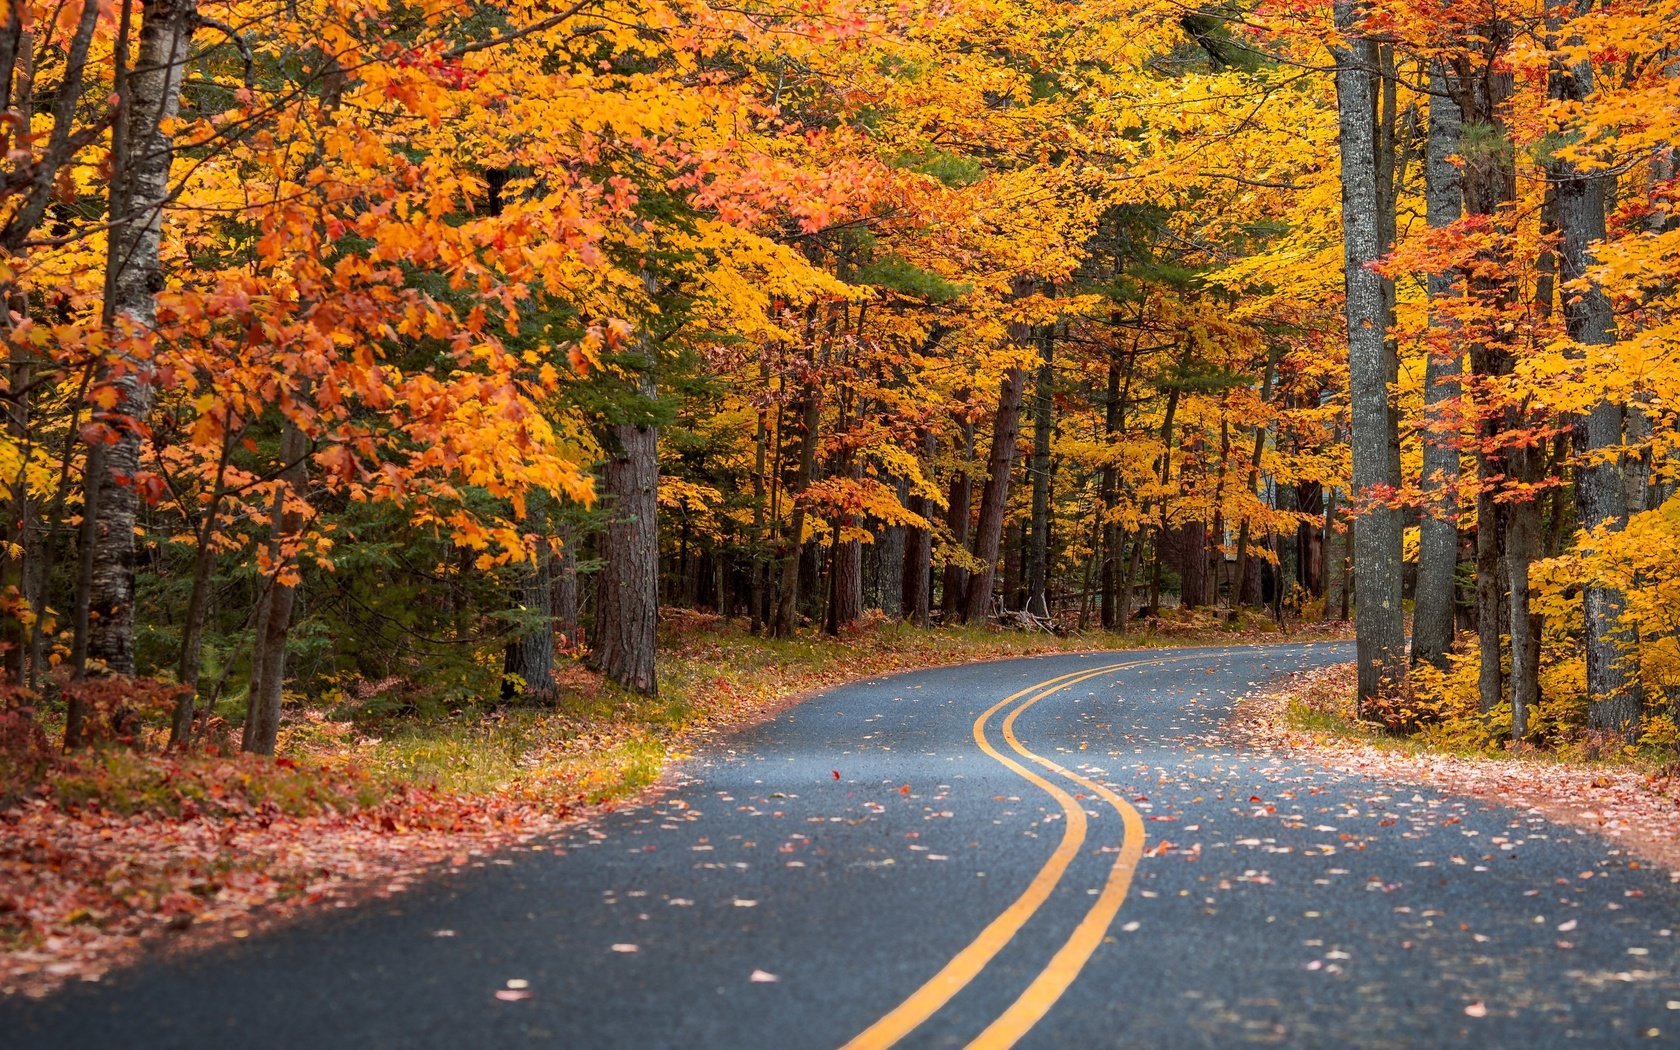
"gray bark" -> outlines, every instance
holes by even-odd
[[[1239,527],[1234,576],[1229,603],[1233,612],[1249,601],[1250,589],[1256,581],[1251,578],[1250,553],[1251,523],[1246,514]],[[1264,423],[1254,428],[1253,441],[1247,473],[1245,477],[1245,491],[1252,496],[1259,482],[1269,428]],[[1279,351],[1275,349],[1268,351],[1262,380],[1261,397],[1263,403],[1270,403]]]
[[[947,523],[953,546],[958,549],[966,548],[969,539],[972,502],[973,476],[971,472],[976,450],[976,428],[972,418],[964,418],[962,425],[962,460],[951,479],[948,494]],[[960,612],[969,574],[961,565],[947,563],[943,575],[941,600],[942,620],[948,624],[954,622]]]
[[[1556,182],[1558,226],[1561,235],[1558,253],[1565,327],[1571,340],[1582,345],[1607,345],[1615,343],[1615,321],[1610,300],[1587,273],[1596,262],[1592,250],[1606,235],[1606,176],[1580,172],[1574,165],[1559,160],[1552,167]],[[1629,734],[1636,730],[1642,709],[1642,694],[1622,650],[1630,640],[1621,623],[1626,600],[1618,589],[1590,583],[1583,588],[1589,726]],[[1624,443],[1624,406],[1606,399],[1573,423],[1573,442],[1576,455],[1576,507],[1581,526],[1586,530],[1623,528],[1628,518],[1626,470],[1617,449]],[[1583,63],[1551,78],[1556,98],[1580,101],[1593,91],[1591,64]]]
[[[878,540],[870,546],[875,547],[875,560],[878,567],[873,607],[889,614],[898,614],[904,591],[905,555],[908,529],[905,525],[895,525],[881,527]],[[896,483],[896,494],[899,501],[909,511],[911,500],[908,480],[900,478]]]
[[[1099,586],[1100,594],[1100,624],[1105,629],[1114,629],[1117,623],[1118,577],[1124,554],[1121,549],[1123,537],[1119,524],[1112,519],[1116,508],[1118,492],[1118,470],[1112,463],[1102,466],[1099,483],[1101,561]],[[1121,372],[1118,357],[1110,359],[1107,371],[1104,404],[1104,435],[1109,442],[1115,442],[1120,429],[1121,397]]]
[[[1041,364],[1035,380],[1033,449],[1030,460],[1031,490],[1031,531],[1027,552],[1025,609],[1045,616],[1050,615],[1047,597],[1048,575],[1051,483],[1051,442],[1054,419],[1053,391],[1055,376],[1053,360],[1053,333],[1045,331],[1040,334]]]
[[[932,533],[929,528],[908,528],[906,534],[901,581],[901,614],[917,627],[928,628],[931,618],[931,573]],[[933,508],[930,500],[918,492],[910,497],[908,510],[927,519]],[[935,437],[930,429],[923,434],[922,453],[924,462],[931,460],[935,451]]]
[[[173,143],[164,126],[178,115],[180,90],[196,20],[196,0],[144,0],[136,65],[128,75],[122,127],[124,158],[112,185],[112,215],[107,282],[108,308],[119,335],[143,336],[156,326],[155,295],[163,286],[160,244]],[[104,450],[92,554],[87,654],[112,674],[134,675],[134,626],[135,529],[140,497],[134,482],[139,474],[141,430],[155,399],[149,365],[131,357],[103,378],[120,394],[117,404],[101,421],[117,436]]]
[[[1455,579],[1458,553],[1457,502],[1460,451],[1457,431],[1449,411],[1460,396],[1460,356],[1455,339],[1450,348],[1432,347],[1427,359],[1424,398],[1422,489],[1426,499],[1420,525],[1419,567],[1414,600],[1412,661],[1443,667],[1454,636]],[[1437,66],[1431,69],[1426,169],[1426,219],[1431,228],[1443,228],[1458,220],[1463,211],[1462,186],[1458,167],[1449,159],[1460,151],[1462,117],[1457,103],[1447,96],[1446,74]],[[1449,272],[1428,275],[1428,291],[1432,305],[1456,294],[1456,275]],[[1430,321],[1437,332],[1446,324],[1435,309]]]
[[[775,603],[770,622],[770,633],[773,637],[792,638],[797,628],[801,568],[804,552],[803,534],[807,510],[804,501],[804,490],[814,479],[821,418],[821,403],[817,389],[804,391],[800,415],[802,430],[797,470],[787,487],[792,506],[788,531],[787,549],[783,557]]]
[[[1346,38],[1346,46],[1336,49],[1347,323],[1349,347],[1353,477],[1352,499],[1355,507],[1354,558],[1359,574],[1358,599],[1355,610],[1358,693],[1361,706],[1404,677],[1405,639],[1401,601],[1402,525],[1398,510],[1384,504],[1400,483],[1397,421],[1389,397],[1389,385],[1396,379],[1397,363],[1385,333],[1386,309],[1383,282],[1369,267],[1386,249],[1380,238],[1375,127],[1377,72],[1376,44],[1351,33],[1358,16],[1354,4],[1340,0],[1335,5],[1336,22]]]
[[[984,623],[989,616],[996,569],[1001,548],[1004,519],[1019,433],[1019,418],[1025,389],[1025,371],[1012,367],[1001,381],[987,474],[974,535],[974,551],[979,567],[969,580],[963,610],[965,622]]]

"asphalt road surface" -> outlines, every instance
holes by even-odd
[[[831,690],[682,764],[659,801],[357,909],[316,914],[268,934],[183,958],[156,959],[41,1001],[0,1003],[0,1045],[8,1047],[568,1047],[868,1048],[873,1047],[1504,1047],[1680,1045],[1680,887],[1602,841],[1515,810],[1234,750],[1213,735],[1238,695],[1282,671],[1350,658],[1345,643],[1054,656],[906,674]]]

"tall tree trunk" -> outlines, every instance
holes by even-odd
[[[1559,257],[1564,319],[1568,337],[1582,348],[1612,345],[1616,341],[1613,308],[1600,286],[1587,275],[1596,262],[1593,247],[1605,239],[1607,176],[1603,173],[1584,173],[1566,161],[1553,162],[1560,233]],[[1631,659],[1622,649],[1633,642],[1621,624],[1626,602],[1620,590],[1588,581],[1583,589],[1589,726],[1630,735],[1636,731],[1644,702],[1637,680],[1629,672]],[[1621,456],[1613,451],[1624,444],[1624,407],[1606,397],[1573,423],[1573,442],[1576,455],[1576,507],[1582,529],[1619,531],[1628,519],[1626,470]],[[1552,76],[1554,98],[1580,102],[1593,92],[1591,63],[1581,63]]]
[[[1249,516],[1245,514],[1239,527],[1235,567],[1235,577],[1232,583],[1230,604],[1233,612],[1246,602],[1251,581],[1249,551],[1251,528]],[[1259,482],[1269,427],[1263,423],[1255,426],[1249,464],[1245,479],[1246,493],[1252,497]],[[1270,404],[1280,348],[1272,348],[1266,358],[1262,380],[1261,397],[1263,403]]]
[[[1099,486],[1101,563],[1100,576],[1100,625],[1106,629],[1113,629],[1117,622],[1118,578],[1123,552],[1119,548],[1122,537],[1120,526],[1114,519],[1118,496],[1118,469],[1112,462],[1105,462],[1101,469]],[[1110,359],[1107,371],[1104,407],[1104,433],[1107,441],[1112,447],[1117,441],[1121,404],[1121,367],[1118,357]]]
[[[766,490],[766,472],[769,443],[770,404],[760,404],[756,414],[754,437],[753,502],[752,530],[749,543],[749,619],[751,632],[757,635],[764,627],[766,593],[768,589],[767,569],[764,554],[768,547],[765,526],[767,501]],[[759,369],[760,383],[765,390],[770,390],[769,361],[761,355]]]
[[[950,481],[947,512],[947,526],[951,535],[951,542],[956,551],[966,549],[969,537],[972,502],[973,478],[971,471],[975,458],[977,438],[974,420],[965,416],[962,423],[962,458]],[[963,567],[953,562],[944,567],[941,600],[942,619],[945,624],[955,623],[961,609],[969,574]]]
[[[266,755],[274,754],[282,709],[287,649],[297,592],[295,557],[287,548],[301,532],[303,521],[302,501],[306,495],[308,439],[300,429],[288,420],[282,425],[281,458],[285,465],[272,505],[269,557],[270,571],[259,598],[252,661],[252,671],[241,750]]]
[[[1396,379],[1397,363],[1386,335],[1386,295],[1381,278],[1368,267],[1383,254],[1375,135],[1378,65],[1376,44],[1357,34],[1358,8],[1349,0],[1336,0],[1335,15],[1346,45],[1336,49],[1347,323],[1349,349],[1354,503],[1357,515],[1354,539],[1359,578],[1355,628],[1360,708],[1404,677],[1405,632],[1401,602],[1402,524],[1398,510],[1386,504],[1386,494],[1399,490],[1400,476],[1397,421],[1389,398],[1389,386]]]
[[[537,699],[548,699],[554,695],[555,627],[553,616],[554,596],[553,552],[549,549],[548,516],[538,496],[533,495],[527,505],[527,513],[522,523],[535,542],[534,560],[519,566],[513,585],[514,598],[522,613],[541,612],[535,623],[521,627],[516,635],[508,641],[504,655],[503,700],[520,696]]]
[[[874,607],[887,614],[898,614],[901,605],[904,591],[905,556],[908,530],[905,525],[895,524],[880,528],[876,542],[870,546],[877,548],[876,560],[878,571]],[[901,506],[910,509],[911,498],[908,480],[900,477],[896,483],[896,494]]]
[[[986,482],[982,493],[974,540],[974,553],[979,566],[969,581],[963,609],[964,621],[983,624],[990,613],[993,586],[1001,545],[1010,482],[1019,434],[1019,419],[1025,389],[1025,372],[1018,368],[1010,368],[1001,381]]]
[[[608,522],[603,538],[604,565],[601,572],[600,611],[595,629],[597,664],[608,679],[629,690],[646,695],[657,695],[656,644],[658,614],[657,429],[650,421],[617,423],[610,429],[611,455],[603,470]],[[653,393],[651,368],[640,383],[642,396],[651,400]]]
[[[1432,307],[1431,328],[1443,341],[1428,348],[1424,397],[1422,489],[1429,501],[1424,505],[1420,527],[1419,565],[1414,601],[1412,661],[1443,667],[1454,636],[1458,530],[1459,437],[1456,422],[1461,352],[1447,322],[1440,315],[1439,303],[1456,294],[1456,273],[1430,273],[1427,286]],[[1431,65],[1426,170],[1426,206],[1428,226],[1438,229],[1457,221],[1463,210],[1461,175],[1452,158],[1461,151],[1462,114],[1448,93],[1446,77],[1438,65]]]
[[[1035,380],[1034,429],[1029,469],[1031,477],[1031,530],[1026,559],[1025,580],[1026,598],[1024,608],[1048,617],[1050,611],[1047,598],[1048,576],[1051,485],[1051,442],[1054,419],[1053,389],[1055,380],[1053,359],[1054,331],[1047,326],[1039,334],[1042,361]]]
[[[931,575],[932,531],[925,527],[907,529],[903,564],[901,609],[904,617],[920,628],[929,628],[931,619]],[[926,519],[933,508],[927,496],[919,492],[910,496],[909,511]],[[934,433],[930,429],[924,432],[922,443],[923,462],[931,461],[936,450]]]
[[[169,174],[173,151],[171,127],[179,111],[180,90],[197,21],[196,0],[143,0],[136,65],[127,75],[121,131],[121,161],[113,174],[107,284],[108,310],[118,340],[148,340],[156,322],[156,293],[164,286],[160,252],[163,210],[169,196]],[[88,600],[87,654],[109,673],[128,676],[135,674],[134,634],[135,530],[138,519],[141,434],[154,402],[151,369],[144,356],[121,350],[121,364],[102,380],[119,394],[115,406],[99,420],[116,438],[103,448]]]
[[[798,622],[801,572],[805,552],[804,533],[807,510],[804,501],[804,491],[814,480],[818,447],[820,439],[821,405],[818,390],[811,384],[801,394],[799,416],[801,424],[799,455],[794,475],[786,486],[792,509],[780,569],[780,578],[769,630],[773,637],[792,638]],[[806,380],[807,384],[815,383],[814,375]],[[814,364],[814,357],[807,362]]]
[[[857,539],[837,539],[833,546],[830,579],[830,593],[826,621],[827,633],[836,636],[856,625],[861,618],[863,609],[862,594],[862,557],[861,542]]]

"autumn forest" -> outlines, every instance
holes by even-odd
[[[841,679],[960,659],[1159,644],[1353,638],[1344,693],[1357,731],[1461,753],[1677,760],[1680,746],[1680,2],[1022,0],[11,0],[0,28],[0,504],[0,812],[64,856],[0,848],[0,932],[39,955],[0,983],[62,965],[62,945],[202,921],[231,901],[303,898],[333,860],[287,874],[273,853],[215,863],[156,892],[67,845],[70,825],[139,837],[129,818],[245,821],[321,836],[413,834],[427,862],[645,785],[698,733]]]
[[[391,679],[464,696],[552,697],[556,662],[582,658],[629,691],[657,692],[659,609],[707,610],[774,637],[850,630],[865,618],[1118,630],[1170,608],[1358,622],[1362,697],[1396,720],[1482,718],[1517,740],[1583,727],[1675,735],[1668,705],[1680,678],[1675,622],[1677,301],[1675,12],[1664,6],[1017,4],[381,4],[92,1],[16,4],[0,39],[7,151],[5,190],[5,674],[20,695],[55,697],[69,747],[167,694],[176,746],[227,717],[249,751],[273,751],[286,695]]]

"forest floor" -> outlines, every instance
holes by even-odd
[[[1350,663],[1295,673],[1242,700],[1227,733],[1243,745],[1348,772],[1418,784],[1534,812],[1552,821],[1607,837],[1633,858],[1629,865],[1656,864],[1680,882],[1680,766],[1671,751],[1627,746],[1618,739],[1583,736],[1551,749],[1527,748],[1516,750],[1456,747],[1392,733],[1354,715],[1355,667]]]
[[[450,710],[419,710],[398,702],[299,702],[289,706],[277,759],[228,754],[226,740],[198,754],[109,746],[64,756],[36,728],[13,720],[0,748],[0,993],[40,995],[69,980],[91,980],[147,951],[185,950],[224,937],[240,938],[313,907],[347,907],[365,898],[399,893],[428,872],[498,863],[495,852],[516,842],[541,850],[540,837],[633,797],[656,783],[667,762],[709,737],[766,718],[810,693],[839,683],[911,669],[1053,652],[1195,644],[1235,644],[1342,636],[1344,624],[1299,626],[1286,634],[1262,617],[1224,625],[1211,613],[1177,612],[1132,633],[1055,634],[973,628],[918,629],[875,621],[841,639],[766,640],[712,616],[667,616],[661,643],[661,695],[648,699],[614,690],[575,663],[562,671],[560,697],[550,705],[464,704]]]

